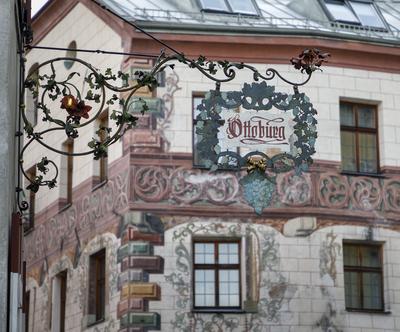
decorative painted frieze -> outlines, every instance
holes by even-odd
[[[145,311],[145,300],[142,298],[129,298],[119,302],[117,308],[117,317],[120,319],[124,315],[129,312],[133,311],[137,311],[141,312]]]
[[[135,298],[139,297],[147,299],[159,299],[160,293],[160,289],[158,285],[154,283],[130,283],[123,286],[122,285],[121,294],[121,299],[127,299],[132,297]]]
[[[125,244],[130,242],[131,241],[145,241],[149,242],[153,244],[158,244],[158,245],[162,244],[163,240],[163,235],[159,234],[152,234],[142,233],[133,228],[129,228],[123,233],[122,238],[122,244]]]
[[[288,173],[277,176],[277,189],[273,190],[271,202],[265,210],[270,216],[272,212],[281,213],[283,208],[286,215],[292,213],[297,216],[299,212],[298,208],[302,207],[301,213],[324,215],[345,215],[351,218],[361,217],[365,219],[399,220],[400,204],[400,176],[380,179],[363,176],[349,176],[329,171],[321,172],[314,171],[300,175]],[[239,188],[239,173],[227,172],[209,172],[198,169],[189,169],[185,167],[161,166],[146,166],[133,166],[131,170],[132,190],[131,201],[141,203],[141,208],[145,208],[148,203],[154,210],[165,209],[165,204],[168,204],[168,210],[177,212],[181,210],[197,212],[196,208],[201,206],[203,211],[209,207],[215,212],[214,206],[232,206],[237,212],[249,214],[249,206],[244,198],[245,192]],[[153,204],[160,203],[159,207]]]
[[[160,322],[160,316],[156,313],[130,313],[123,316],[122,316],[120,325],[121,323],[121,328],[138,327],[152,328],[156,329],[159,326]]]
[[[121,216],[120,227],[122,239],[120,248],[118,250],[118,261],[121,265],[121,273],[118,279],[118,283],[120,291],[120,299],[117,309],[117,315],[120,320],[120,331],[139,331],[151,329],[158,329],[160,325],[160,317],[158,313],[148,313],[148,301],[161,300],[161,291],[160,286],[156,283],[148,281],[150,273],[162,273],[164,268],[164,262],[162,257],[158,256],[153,256],[153,244],[163,244],[163,239],[164,228],[159,217],[135,211],[130,211]]]
[[[163,261],[162,257],[156,256],[145,256],[143,257],[132,256],[122,259],[121,264],[121,270],[124,271],[128,269],[137,268],[142,269],[148,272],[153,273],[159,273],[162,271],[163,265]]]
[[[152,249],[150,244],[146,242],[136,242],[132,243],[128,243],[125,245],[121,246],[118,250],[117,259],[119,264],[124,258],[131,256],[140,255],[151,255],[151,249]]]
[[[148,274],[138,269],[129,269],[124,271],[123,271],[119,274],[118,279],[118,289],[120,290],[124,284],[135,282],[148,281]]]

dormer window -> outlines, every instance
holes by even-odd
[[[335,21],[337,21],[353,23],[359,24],[359,22],[357,18],[353,12],[344,2],[342,3],[330,2],[326,2],[326,6],[330,13],[333,17]]]
[[[258,11],[255,4],[253,0],[200,0],[201,6],[203,11],[214,12],[219,12],[237,14],[252,15],[256,16],[259,15]]]
[[[368,1],[330,0],[325,0],[324,4],[328,14],[331,20],[345,23],[359,25],[361,26],[379,29],[387,29],[383,19],[379,12],[377,8],[372,2]]]
[[[350,3],[354,11],[358,17],[358,18],[363,26],[367,26],[379,28],[386,28],[386,27],[382,19],[378,13],[377,10],[372,3],[364,3],[352,1],[350,1]]]

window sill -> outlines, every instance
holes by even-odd
[[[89,327],[93,327],[94,326],[105,322],[106,321],[105,318],[101,318],[103,319],[100,319],[94,322],[90,323],[87,324],[88,329]]]
[[[210,308],[208,309],[192,309],[191,312],[194,313],[229,313],[242,314],[246,314],[247,312],[242,309],[238,309],[232,308],[233,309],[225,308]]]
[[[364,176],[376,178],[387,178],[384,174],[380,173],[370,173],[358,172],[346,171],[342,171],[339,173],[343,175],[358,176]]]
[[[356,309],[346,308],[346,311],[352,313],[357,313],[372,314],[389,315],[393,312],[389,311],[379,310],[359,309]]]
[[[63,212],[72,206],[72,203],[66,203],[66,204],[61,206],[59,209],[58,213],[62,213]]]
[[[34,226],[30,226],[30,227],[25,229],[23,233],[24,236],[26,236],[33,232],[34,230]]]
[[[92,192],[93,192],[102,187],[108,183],[108,179],[106,179],[102,181],[94,184],[94,186],[92,188]]]

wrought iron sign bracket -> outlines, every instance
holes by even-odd
[[[21,142],[25,135],[24,144],[19,154],[19,170],[28,183],[27,189],[36,192],[42,187],[54,188],[57,184],[58,170],[57,164],[46,156],[36,163],[36,175],[32,177],[26,171],[24,164],[24,154],[31,144],[36,143],[57,154],[69,156],[78,156],[93,155],[94,159],[107,157],[107,148],[119,140],[128,129],[134,128],[139,117],[130,111],[134,103],[140,105],[142,115],[148,111],[146,101],[136,96],[137,91],[143,88],[154,89],[157,85],[156,75],[168,67],[173,68],[176,62],[182,63],[188,67],[199,71],[203,75],[216,83],[216,89],[211,91],[200,106],[202,112],[195,120],[196,135],[202,135],[202,143],[195,146],[200,152],[201,158],[206,161],[206,167],[215,170],[224,165],[218,160],[225,156],[238,159],[234,168],[239,170],[243,167],[248,167],[248,175],[241,180],[245,193],[259,181],[273,184],[273,176],[268,174],[282,172],[295,168],[300,171],[307,170],[304,166],[312,161],[311,156],[314,152],[313,145],[307,140],[316,138],[316,130],[307,135],[297,131],[298,137],[308,142],[301,142],[310,149],[297,156],[286,154],[270,158],[265,154],[254,152],[242,157],[235,156],[232,152],[217,152],[210,154],[209,147],[219,145],[215,141],[218,128],[226,124],[226,120],[222,119],[218,110],[222,106],[230,106],[236,103],[243,106],[243,95],[220,92],[221,84],[235,80],[237,70],[248,70],[253,73],[254,81],[246,91],[251,93],[250,98],[268,98],[278,109],[287,110],[296,107],[300,109],[297,123],[300,127],[306,124],[317,123],[313,116],[316,112],[303,94],[297,89],[309,81],[313,72],[320,67],[328,55],[317,50],[306,50],[298,57],[291,60],[293,65],[307,75],[306,81],[294,83],[286,79],[277,71],[271,68],[262,73],[254,67],[247,64],[224,61],[210,61],[201,55],[197,60],[189,59],[182,54],[166,55],[163,51],[154,61],[152,69],[148,72],[139,71],[135,73],[136,79],[130,85],[128,74],[121,72],[113,73],[110,68],[102,72],[89,63],[77,58],[59,57],[43,62],[24,79],[24,87],[37,101],[36,106],[42,121],[50,125],[46,128],[35,126],[29,119],[28,113],[22,98],[19,110],[23,128],[16,134]],[[95,125],[97,137],[87,142],[87,150],[80,152],[70,152],[61,150],[50,143],[52,134],[63,133],[65,139],[76,140],[89,124]],[[276,77],[293,86],[295,92],[291,99],[273,91],[266,83]],[[65,77],[57,73],[57,66],[64,61],[76,63],[85,70],[72,72]],[[109,108],[109,119],[114,125],[106,127],[97,123],[105,108]],[[22,188],[17,187],[18,206],[21,212],[28,210],[28,203],[21,199]],[[245,195],[258,214],[262,210],[249,195]],[[84,95],[76,82],[84,82],[89,87]],[[268,110],[259,105],[252,104],[248,107],[256,106],[261,110]],[[264,186],[262,197],[268,196],[266,187]],[[251,87],[258,91],[255,95]],[[305,107],[312,107],[308,112]]]

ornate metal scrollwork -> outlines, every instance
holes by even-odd
[[[127,130],[135,126],[138,117],[130,112],[131,103],[141,103],[141,114],[145,113],[148,109],[145,101],[134,94],[143,87],[154,89],[157,85],[156,75],[167,67],[173,68],[175,62],[180,62],[191,68],[198,70],[205,76],[216,83],[218,88],[222,83],[234,80],[238,70],[246,69],[252,72],[255,81],[264,80],[258,85],[266,93],[270,88],[264,82],[277,77],[294,86],[296,92],[289,101],[286,97],[272,94],[270,100],[274,105],[283,109],[290,107],[298,109],[297,117],[298,153],[295,157],[284,155],[280,157],[266,158],[266,167],[278,172],[291,169],[293,165],[301,169],[303,161],[310,162],[310,156],[314,151],[314,143],[317,134],[311,126],[315,126],[314,110],[303,94],[298,93],[297,88],[307,83],[312,73],[324,60],[326,56],[314,50],[305,61],[296,62],[295,67],[300,66],[308,75],[306,81],[294,83],[287,80],[274,69],[270,68],[261,74],[255,67],[242,63],[236,63],[225,61],[209,61],[201,55],[197,60],[188,59],[183,54],[167,55],[162,52],[149,72],[136,71],[134,83],[130,85],[128,75],[120,71],[116,75],[109,68],[103,73],[87,62],[77,58],[61,57],[49,60],[41,64],[25,79],[25,87],[37,100],[37,108],[44,122],[50,123],[48,128],[40,130],[29,121],[24,104],[20,106],[21,114],[27,139],[19,155],[19,166],[22,173],[29,182],[28,189],[36,193],[42,185],[52,189],[57,183],[58,169],[56,163],[46,157],[36,164],[38,173],[33,179],[24,171],[24,152],[34,141],[47,149],[62,155],[77,156],[93,155],[95,160],[106,156],[108,147],[120,139]],[[107,107],[112,109],[109,119],[114,121],[114,126],[105,127],[98,125],[96,133],[104,139],[94,138],[87,143],[87,150],[80,152],[69,152],[56,148],[51,142],[51,133],[63,132],[66,139],[75,140],[86,127],[96,121]],[[218,128],[219,114],[211,112],[211,108],[204,105],[204,109],[208,109],[207,114],[210,121],[203,128],[203,137],[210,139],[209,146],[216,146],[214,134]],[[86,72],[82,78],[77,70],[66,77],[59,77],[56,70],[58,62],[75,62],[83,66]],[[88,88],[85,94],[78,87],[76,81],[78,77],[86,83]],[[237,103],[243,96],[233,95],[228,97],[230,102]],[[217,90],[209,103],[214,103],[216,98],[223,102]],[[28,203],[18,201],[21,211],[28,209]],[[238,158],[234,154],[226,153],[227,158]],[[118,81],[126,82],[120,85]],[[266,105],[260,105],[262,110]],[[221,157],[225,156],[222,152]]]

